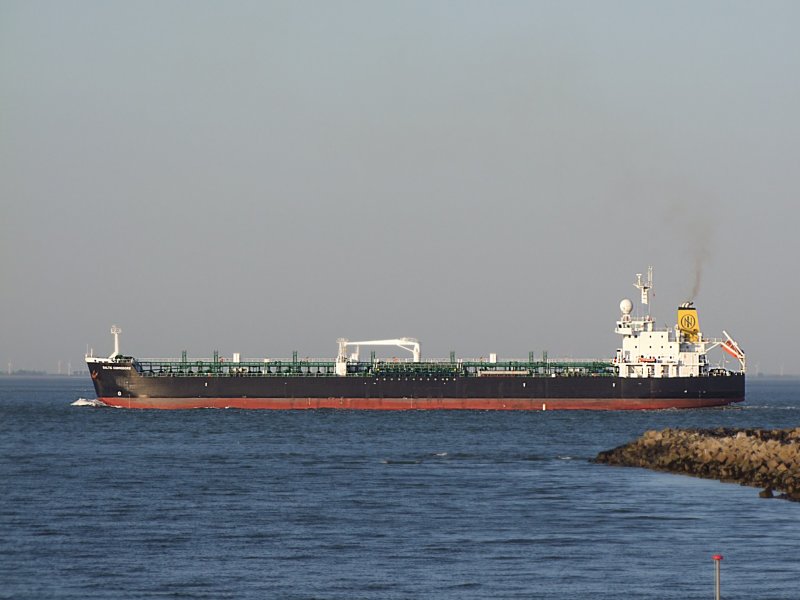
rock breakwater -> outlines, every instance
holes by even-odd
[[[667,429],[660,431],[647,431],[639,439],[611,450],[600,452],[593,462],[613,465],[641,467],[764,488],[760,495],[764,497],[773,497],[773,490],[781,493],[779,497],[800,502],[800,427],[793,429],[779,429],[775,430],[718,428],[714,429]]]

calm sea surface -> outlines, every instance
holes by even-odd
[[[27,379],[0,378],[0,597],[16,599],[71,598],[336,598],[595,598],[714,598],[712,554],[721,553],[723,598],[798,599],[800,594],[800,503],[759,499],[757,489],[687,477],[588,463],[597,452],[625,443],[648,429],[671,427],[800,427],[800,379],[749,379],[747,403],[737,408],[679,411],[588,413],[402,412],[133,411],[71,405],[78,398],[95,398],[88,378]]]

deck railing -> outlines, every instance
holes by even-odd
[[[416,362],[409,360],[377,360],[373,362],[348,362],[347,376],[415,377],[440,376],[525,376],[535,377],[548,376],[593,375],[598,376],[615,374],[612,362],[584,360],[533,361],[513,360],[490,362],[479,360],[438,361],[430,360]],[[283,377],[287,376],[336,377],[336,365],[335,361],[318,359],[242,361],[236,362],[223,359],[197,359],[193,360],[157,359],[134,360],[135,368],[141,375],[151,377],[195,376],[200,377]]]

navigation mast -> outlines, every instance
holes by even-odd
[[[642,281],[642,274],[636,274],[636,282],[632,285],[641,291],[641,304],[647,306],[647,311],[649,316],[649,293],[653,285],[653,267],[649,265],[647,272],[647,281]]]
[[[110,332],[114,337],[114,349],[113,353],[108,357],[112,359],[120,355],[120,351],[119,334],[122,333],[122,329],[116,325],[112,325]]]

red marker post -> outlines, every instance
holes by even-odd
[[[716,600],[720,600],[720,564],[723,559],[722,555],[717,554],[712,556],[715,564],[715,572],[716,592],[715,596]]]

